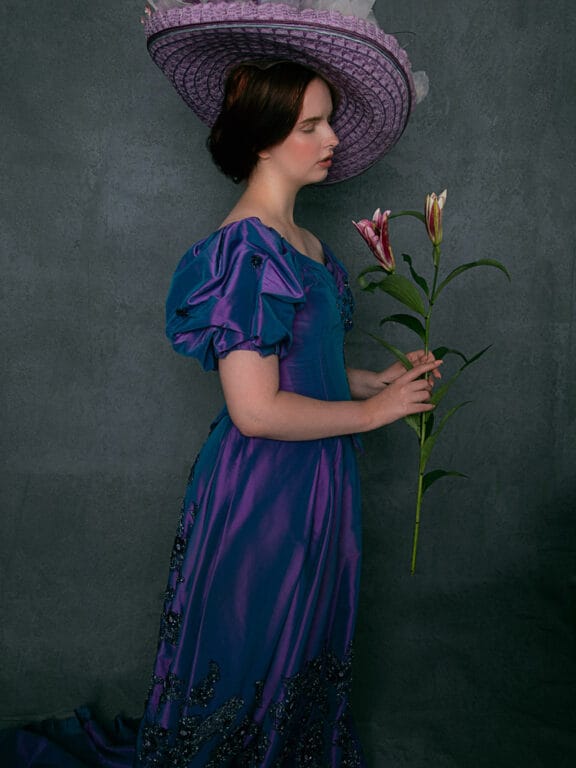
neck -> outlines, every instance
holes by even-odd
[[[274,178],[257,166],[249,180],[246,189],[234,209],[233,213],[242,216],[257,216],[265,223],[280,230],[294,228],[294,206],[298,190],[282,179]]]

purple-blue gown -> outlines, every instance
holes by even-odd
[[[294,442],[242,436],[224,409],[216,420],[191,472],[173,550],[153,677],[137,742],[136,768],[305,768],[356,768],[364,764],[350,717],[351,651],[358,595],[361,541],[359,489],[355,438],[348,436]],[[219,359],[233,350],[256,350],[262,355],[278,355],[281,389],[321,400],[350,400],[343,350],[344,335],[351,322],[353,303],[344,267],[326,247],[324,265],[305,256],[255,217],[229,224],[193,246],[178,264],[167,301],[167,333],[176,351],[197,358],[206,370],[217,369]]]

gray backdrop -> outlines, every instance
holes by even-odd
[[[574,765],[574,633],[576,617],[574,545],[575,479],[574,229],[575,5],[567,0],[377,0],[376,15],[408,47],[416,69],[427,69],[432,88],[395,150],[365,175],[336,187],[304,190],[299,205],[300,221],[336,247],[353,276],[371,260],[349,220],[369,215],[377,207],[421,207],[426,192],[447,189],[445,264],[491,256],[505,261],[513,276],[512,286],[496,270],[472,271],[448,288],[437,311],[435,341],[473,352],[493,341],[491,353],[459,382],[455,398],[475,400],[448,427],[432,464],[466,472],[471,479],[440,482],[426,497],[418,573],[408,576],[417,448],[409,428],[399,423],[364,438],[365,561],[356,653],[355,708],[371,766],[433,768],[561,768]],[[0,717],[4,725],[65,713],[87,701],[101,717],[140,713],[151,670],[168,559],[189,466],[221,401],[216,377],[172,353],[163,336],[163,303],[174,265],[190,244],[219,225],[239,191],[217,173],[204,150],[206,132],[147,58],[136,2],[72,0],[26,3],[4,2],[1,54],[1,208],[3,353],[1,597],[2,605]],[[347,349],[354,365],[379,368],[390,360],[363,332],[376,330],[378,318],[397,310],[392,299],[358,293],[357,323]],[[392,229],[397,252],[428,260],[426,239],[414,221],[400,220]],[[404,347],[414,346],[408,337],[390,332],[389,338]]]

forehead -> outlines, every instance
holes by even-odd
[[[330,90],[325,82],[319,78],[314,78],[308,85],[304,94],[300,116],[300,119],[329,115],[331,113],[333,105]]]

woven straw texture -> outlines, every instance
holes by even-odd
[[[281,4],[221,3],[192,5],[152,14],[145,23],[150,55],[185,101],[205,124],[212,125],[220,111],[227,72],[237,63],[258,59],[289,59],[312,67],[333,83],[341,98],[332,122],[340,141],[326,183],[335,182],[360,174],[393,147],[406,127],[414,97],[414,89],[408,57],[393,36],[386,34],[375,25],[352,16],[343,16],[333,11],[298,10]]]

